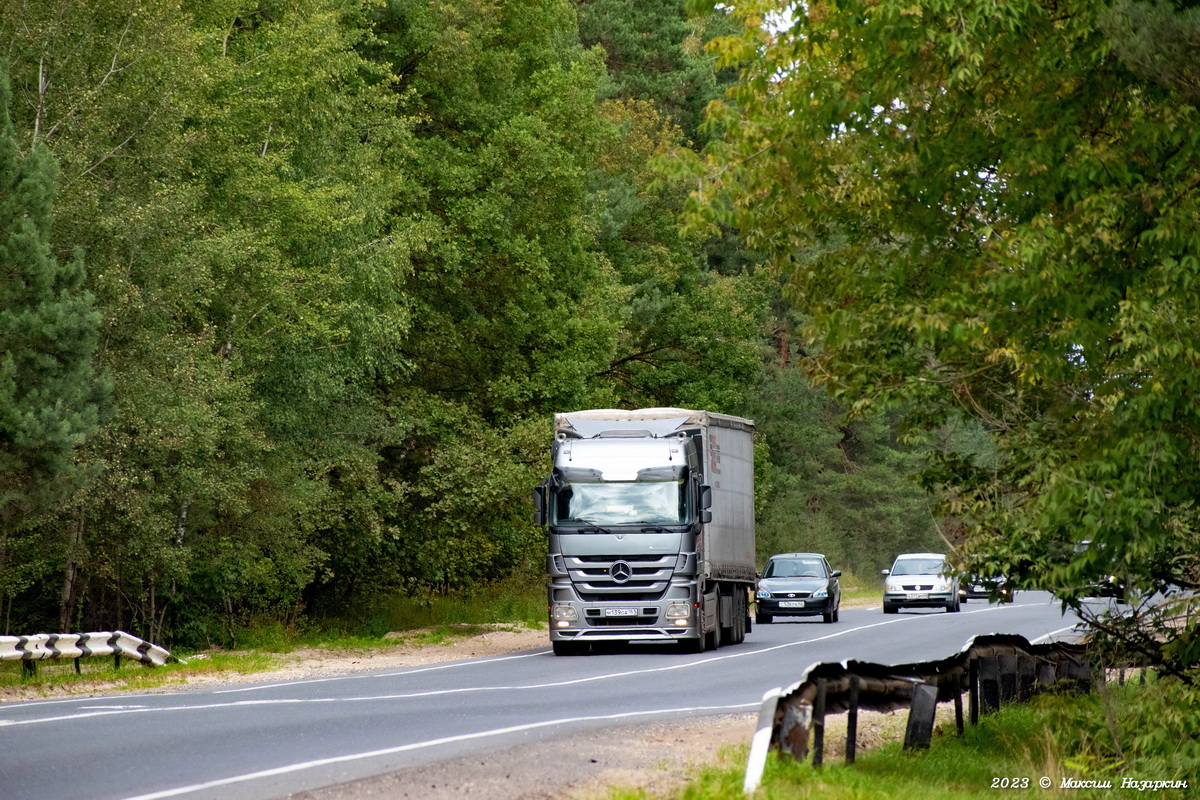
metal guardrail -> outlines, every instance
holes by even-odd
[[[0,636],[0,661],[21,661],[26,674],[35,674],[37,662],[44,660],[66,658],[75,660],[76,673],[80,671],[79,659],[94,656],[112,656],[118,669],[124,656],[149,666],[163,666],[171,656],[167,650],[122,631],[73,634],[37,634],[29,636]]]
[[[968,693],[968,722],[976,725],[980,714],[996,710],[1003,704],[1026,701],[1035,693],[1064,683],[1077,693],[1090,690],[1093,679],[1085,645],[1060,642],[1036,645],[1017,635],[994,634],[973,637],[959,653],[942,660],[898,665],[884,665],[850,660],[837,663],[820,661],[807,668],[799,681],[786,689],[774,689],[764,694],[757,729],[753,739],[743,788],[746,795],[754,792],[760,784],[768,751],[773,748],[802,761],[808,753],[811,731],[814,766],[821,766],[824,749],[824,721],[826,714],[847,712],[846,763],[854,763],[858,709],[886,711],[910,708],[904,747],[908,749],[929,747],[938,703],[954,702],[958,731],[964,731],[963,693]]]

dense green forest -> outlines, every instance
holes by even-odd
[[[586,407],[690,406],[751,416],[760,423],[760,557],[782,549],[823,549],[842,567],[868,574],[903,549],[941,546],[924,491],[908,477],[926,453],[900,441],[889,416],[855,416],[807,378],[803,312],[785,302],[783,284],[731,225],[696,232],[678,223],[696,183],[661,166],[722,139],[722,123],[703,124],[705,108],[738,79],[738,63],[720,63],[705,42],[742,31],[742,21],[720,10],[690,18],[683,0],[97,0],[85,3],[12,0],[0,6],[0,625],[5,633],[122,628],[163,644],[227,643],[241,625],[337,613],[387,595],[470,592],[499,579],[541,581],[545,541],[530,520],[529,491],[546,470],[551,413]]]
[[[1092,616],[1082,602],[1102,582],[1122,584],[1130,612],[1094,620],[1098,638],[1200,684],[1200,629],[1189,592],[1200,589],[1200,302],[1200,6],[1173,0],[960,0],[811,2],[744,0],[733,5],[740,31],[713,44],[724,66],[740,68],[738,83],[708,113],[724,136],[703,154],[678,151],[677,173],[699,182],[689,213],[698,231],[732,225],[786,277],[787,297],[804,310],[812,376],[855,410],[887,409],[908,436],[931,442],[922,472],[964,565],[1056,592],[1065,603]],[[987,447],[943,447],[947,423],[966,417],[985,427]]]

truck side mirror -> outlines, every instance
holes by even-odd
[[[534,510],[534,524],[538,526],[544,526],[546,521],[545,504],[545,492],[546,486],[544,482],[533,489],[532,499]]]
[[[699,513],[699,520],[701,524],[706,524],[711,522],[713,517],[711,510],[712,500],[712,491],[711,486],[701,483],[698,487],[697,498]]]

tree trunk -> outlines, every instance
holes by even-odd
[[[70,632],[71,620],[77,594],[76,590],[79,573],[79,563],[78,559],[82,549],[85,523],[85,517],[83,507],[79,506],[77,522],[70,526],[67,538],[66,557],[66,563],[60,603],[60,625],[59,632],[64,633]]]

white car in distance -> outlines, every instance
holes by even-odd
[[[959,612],[961,601],[958,578],[947,563],[945,555],[936,553],[908,553],[897,556],[891,569],[881,571],[885,578],[883,598],[883,614],[893,614],[902,608],[944,608],[948,612]]]

